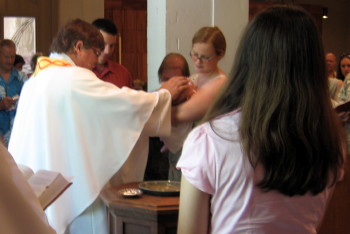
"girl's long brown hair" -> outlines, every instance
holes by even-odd
[[[231,77],[221,94],[203,120],[208,122],[216,116],[241,108],[240,133],[242,148],[254,167],[259,164],[263,166],[265,173],[258,186],[266,191],[275,190],[290,196],[308,193],[317,194],[336,181],[341,166],[343,162],[342,149],[341,127],[331,106],[325,69],[324,55],[322,45],[317,28],[308,13],[298,8],[287,6],[275,6],[258,15],[249,25],[241,41],[237,54]]]

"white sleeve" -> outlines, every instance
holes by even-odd
[[[158,101],[154,109],[143,130],[143,134],[145,134],[151,137],[154,136],[165,136],[170,135],[171,129],[171,97],[170,93],[166,90],[162,89],[156,92],[155,92],[158,96]]]

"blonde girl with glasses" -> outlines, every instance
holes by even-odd
[[[172,129],[171,136],[161,138],[165,145],[162,150],[168,149],[172,155],[172,161],[177,163],[178,159],[180,156],[183,143],[189,132],[193,126],[193,122],[198,121],[204,116],[207,110],[216,97],[219,91],[226,81],[228,76],[218,67],[218,62],[224,57],[226,50],[226,40],[221,30],[216,26],[214,27],[203,27],[198,30],[193,37],[192,42],[192,48],[190,52],[190,56],[194,66],[195,74],[191,75],[189,79],[192,88],[185,92],[183,96],[186,101],[172,107]],[[176,176],[175,178],[169,177],[169,179],[179,180],[181,176]]]
[[[196,73],[189,78],[194,85],[195,89],[195,94],[187,101],[174,107],[172,111],[172,119],[173,123],[189,122],[196,121],[202,118],[209,106],[215,98],[219,90],[227,80],[227,76],[218,66],[218,62],[224,57],[226,50],[226,40],[221,30],[217,26],[213,27],[203,27],[196,32],[192,40],[192,48],[190,54],[193,63],[194,69]]]

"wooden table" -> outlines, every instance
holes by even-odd
[[[145,194],[138,198],[126,198],[118,194],[118,190],[125,188],[138,188],[138,182],[110,188],[103,190],[100,196],[107,207],[108,210],[110,233],[115,234],[115,233],[122,234],[136,234],[176,233],[177,227],[179,203],[179,196],[173,196],[169,197],[161,196],[156,196]]]

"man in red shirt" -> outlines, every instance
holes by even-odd
[[[118,30],[116,26],[111,20],[105,19],[100,18],[93,21],[94,26],[99,29],[104,39],[105,45],[104,51],[102,51],[98,58],[97,66],[92,70],[101,80],[112,83],[120,88],[126,86],[132,89],[132,78],[129,72],[125,67],[118,63],[110,60],[116,46],[117,40]]]

